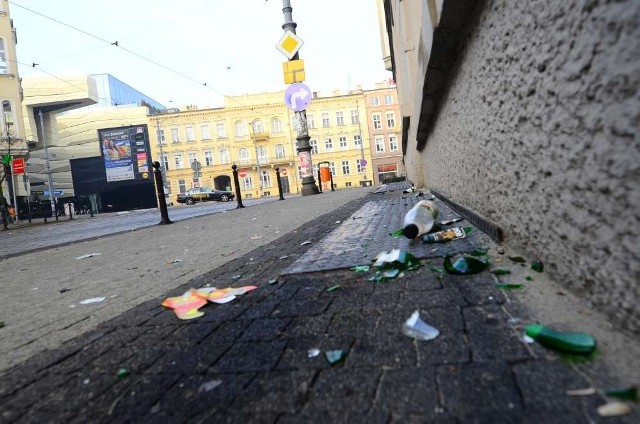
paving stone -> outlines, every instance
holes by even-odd
[[[326,410],[316,409],[305,411],[299,414],[286,414],[279,417],[277,424],[319,423],[338,423],[361,424],[385,424],[389,422],[389,416],[388,412],[381,410],[364,411],[339,409],[335,408]]]
[[[321,370],[303,412],[338,410],[335,405],[348,405],[348,412],[367,412],[372,406],[382,373],[380,369],[363,367],[347,368],[340,364],[329,369]]]
[[[415,310],[424,309],[435,308],[447,306],[462,306],[466,304],[465,300],[456,287],[446,287],[442,289],[417,292],[407,292],[403,294],[398,302],[398,313],[403,314],[409,313]]]
[[[104,375],[98,374],[88,371],[80,372],[74,375],[56,390],[51,392],[39,400],[33,407],[38,410],[55,412],[57,417],[59,412],[68,411],[76,411],[81,408],[89,401],[103,393],[117,382],[116,370],[109,375]]]
[[[143,370],[145,375],[151,375],[161,373],[183,374],[202,373],[207,371],[231,348],[231,344],[216,343],[214,344],[201,344],[189,347],[164,348],[160,357],[149,367]]]
[[[219,326],[219,324],[215,322],[202,322],[195,320],[191,321],[186,321],[184,326],[177,329],[176,332],[172,333],[172,337],[183,341],[185,344],[194,345],[211,336],[211,335]]]
[[[466,276],[451,276],[449,280],[456,284],[468,304],[476,306],[487,304],[503,304],[506,300],[503,291],[497,288],[492,276],[487,272]]]
[[[432,414],[425,414],[407,413],[405,414],[393,414],[388,422],[390,424],[422,424],[426,423],[433,424],[458,424],[461,422],[447,414],[441,414],[436,417],[433,417]]]
[[[251,321],[237,319],[239,320],[221,322],[220,325],[206,338],[199,342],[204,345],[223,344],[231,344],[240,337],[246,329],[251,323]]]
[[[325,334],[329,325],[331,319],[330,315],[325,314],[325,315],[312,316],[294,317],[280,337],[285,339],[292,338],[297,338],[307,336],[312,336],[316,335],[321,336]]]
[[[325,358],[325,353],[330,350],[343,350],[348,358],[355,339],[353,336],[337,336],[320,334],[314,337],[303,337],[287,340],[287,345],[276,369],[281,370],[316,369],[325,369],[331,366]],[[309,349],[319,349],[319,355],[309,358]]]
[[[373,332],[375,328],[377,320],[377,315],[362,315],[361,313],[351,312],[343,313],[334,314],[327,329],[327,334],[334,336],[355,336],[361,334],[368,334]]]
[[[373,311],[380,312],[387,310],[392,310],[397,308],[397,304],[400,298],[400,293],[394,292],[377,292],[365,298],[363,308],[363,313],[369,313]]]
[[[520,415],[522,408],[518,391],[509,366],[503,363],[491,362],[492,363],[453,365],[441,366],[437,367],[436,372],[439,394],[445,412],[450,412],[462,422],[483,422],[481,419],[490,420],[485,422],[510,422],[507,420]]]
[[[281,302],[278,306],[278,308],[272,312],[272,316],[277,317],[288,317],[310,315],[318,315],[324,312],[332,301],[329,297],[324,299],[304,300],[297,300],[293,299]]]
[[[242,314],[238,316],[239,319],[248,320],[252,320],[264,318],[270,316],[280,303],[282,301],[277,299],[271,300],[272,299],[267,299],[260,302],[250,305]]]
[[[124,368],[133,373],[142,373],[157,362],[165,353],[165,348],[156,346],[141,346],[134,344],[115,348],[109,355],[103,355],[88,364],[86,368],[90,369],[96,373],[111,375],[115,375],[120,368]]]
[[[269,342],[235,343],[211,368],[211,372],[239,372],[268,371],[273,370],[281,357],[286,346],[286,342],[282,341],[272,341]]]
[[[484,306],[464,308],[463,314],[474,361],[509,360],[514,361],[531,358],[530,354],[520,337],[516,334],[508,323],[509,316],[497,305],[486,305]]]
[[[274,340],[280,337],[285,331],[285,330],[291,321],[291,318],[264,318],[262,319],[254,320],[248,328],[243,333],[239,340],[243,342],[258,341],[265,341]]]
[[[9,409],[25,409],[30,407],[40,400],[44,393],[49,393],[59,387],[63,386],[71,377],[69,376],[49,375],[43,376],[36,381],[2,400],[2,407]]]
[[[198,415],[203,415],[228,410],[235,399],[244,399],[243,392],[245,387],[254,377],[254,373],[239,373],[218,375],[214,374],[202,375],[188,375],[181,377],[171,389],[163,395],[156,404],[157,413],[149,416],[157,419],[156,414],[163,415],[174,422],[195,422]]]
[[[242,397],[237,398],[236,402],[230,407],[255,412],[294,413],[299,412],[306,402],[318,370],[302,370],[297,371],[285,372],[280,371],[264,373],[258,373],[243,392]]]
[[[402,367],[398,369],[386,369],[381,380],[376,402],[376,407],[396,413],[421,413],[431,416],[435,415],[435,409],[438,404],[435,371],[432,367],[426,368]]]
[[[394,334],[383,333],[365,334],[359,336],[348,358],[349,364],[354,366],[375,367],[409,367],[416,366],[417,362],[417,355],[416,350],[413,344],[413,340],[398,332]]]

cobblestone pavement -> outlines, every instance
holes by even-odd
[[[408,208],[414,199],[397,191],[368,195],[345,203],[299,227],[135,307],[56,348],[38,354],[0,376],[0,421],[21,423],[74,422],[153,423],[316,423],[637,423],[639,416],[635,406],[628,416],[604,419],[595,410],[606,401],[599,381],[614,382],[610,375],[591,375],[594,369],[606,374],[607,370],[597,365],[607,359],[608,351],[585,363],[567,362],[536,344],[523,343],[523,324],[535,321],[534,311],[498,287],[489,271],[465,277],[442,273],[442,259],[425,250],[424,266],[399,278],[379,283],[368,281],[373,272],[357,273],[344,267],[371,258],[363,239],[380,240],[399,224],[398,213],[384,225],[363,228],[353,250],[346,251],[339,240],[354,236],[348,229],[355,221],[373,219],[363,213]],[[217,287],[255,285],[259,287],[226,304],[204,306],[205,316],[189,321],[177,320],[173,312],[160,306],[161,300],[207,284]],[[424,320],[440,330],[440,335],[431,341],[417,341],[402,334],[399,328],[416,309]],[[465,250],[488,247],[493,265],[511,265],[485,237],[466,239]],[[332,366],[324,357],[330,350],[343,350],[345,358]],[[567,396],[567,390],[596,387],[595,395]],[[318,260],[325,254],[336,258],[334,268],[324,261],[318,271]],[[128,375],[118,377],[118,370],[126,368]],[[453,214],[443,204],[442,214]],[[319,356],[310,355],[310,349],[318,349]],[[340,289],[326,291],[339,283]],[[418,253],[424,246],[412,246]]]

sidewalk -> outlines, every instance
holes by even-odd
[[[207,216],[160,229],[152,228],[107,238],[114,250],[142,243],[149,249],[134,259],[137,267],[147,263],[148,270],[136,269],[126,274],[127,292],[143,296],[152,289],[148,279],[158,277],[162,284],[140,304],[115,312],[79,336],[51,344],[56,346],[16,363],[0,377],[0,422],[229,423],[635,423],[640,419],[636,404],[628,416],[601,418],[595,410],[606,402],[604,389],[639,384],[640,342],[608,328],[606,321],[541,274],[530,271],[530,260],[523,266],[507,259],[518,252],[497,253],[496,246],[477,229],[465,239],[438,245],[412,243],[388,234],[401,226],[403,213],[419,199],[398,190],[377,194],[329,193],[227,213],[218,225],[256,235],[233,243],[223,235],[201,234],[216,221]],[[580,363],[566,362],[540,345],[523,343],[523,325],[538,321],[566,330],[591,332],[598,339],[600,351],[593,359]],[[259,286],[229,303],[202,307],[205,316],[184,322],[159,304],[167,297],[205,286]],[[492,266],[510,269],[512,274],[500,277],[504,282],[525,283],[525,289],[508,291],[498,289],[490,271],[463,277],[441,272],[443,253],[469,252],[482,247],[489,248]],[[355,273],[349,267],[369,263],[376,253],[396,247],[405,249],[424,260],[421,268],[385,282],[368,281],[374,272]],[[433,340],[419,342],[402,334],[401,325],[415,310],[441,333]],[[184,249],[208,249],[210,258],[184,268],[167,266],[166,260]],[[109,263],[90,262],[90,269],[72,271],[98,275],[109,268],[133,268],[116,255],[102,255]],[[310,201],[323,204],[328,212],[306,221],[301,217]],[[174,273],[173,285],[153,272],[153,262]],[[343,350],[344,360],[332,366],[324,357],[330,350]],[[594,395],[569,396],[566,390],[596,388]],[[0,331],[0,346],[4,346],[14,320]],[[456,215],[438,200],[442,220]],[[294,229],[276,235],[272,229],[291,225],[302,220]],[[173,250],[159,249],[168,238],[174,240]],[[87,246],[68,246],[68,255],[76,254]],[[97,306],[91,316],[98,316],[104,308]],[[126,369],[129,375],[118,377],[119,369]],[[319,349],[319,355],[310,357],[310,349]],[[46,299],[41,299],[38,308],[46,308]],[[103,276],[94,289],[109,280]]]

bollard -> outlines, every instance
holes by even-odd
[[[59,219],[59,214],[57,202],[55,202],[54,205],[54,212],[56,221],[60,220]]]
[[[322,184],[321,175],[320,166],[318,166],[318,177],[317,175],[318,187],[319,193],[322,193]]]
[[[331,190],[332,192],[335,191],[333,179],[333,174],[334,173],[330,172],[330,176]]]
[[[93,204],[91,204],[90,207],[90,217],[94,217],[93,206]]]
[[[47,223],[47,220],[45,207],[44,205],[40,208],[42,208],[42,212],[44,220],[44,223]]]
[[[69,220],[72,220],[73,219],[72,204],[73,203],[69,203]]]
[[[28,218],[28,222],[31,223],[32,223],[31,208],[31,203],[28,199],[27,204]]]
[[[158,199],[161,216],[161,220],[158,225],[172,224],[172,222],[169,218],[162,179],[162,172],[160,169],[160,164],[158,161],[154,161],[152,165],[154,169],[154,176]]]
[[[275,168],[279,194],[279,200],[285,200],[283,196],[282,185],[280,178],[280,172],[279,167],[277,167]]]
[[[242,201],[240,189],[239,178],[238,179],[237,165],[233,164],[232,167],[233,176],[234,180],[234,184],[236,193],[237,205],[236,209],[240,208],[244,208]]]

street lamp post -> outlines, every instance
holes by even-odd
[[[308,132],[306,110],[296,111],[294,117],[294,125],[297,133],[296,140],[296,147],[300,164],[302,180],[302,187],[301,192],[303,196],[317,194],[319,194],[314,178],[312,170],[311,150],[311,146],[309,142],[310,138]],[[292,8],[289,0],[283,0],[283,13],[285,18],[285,22],[282,26],[285,32],[290,31],[295,35],[297,25],[292,18]],[[300,55],[296,52],[290,60],[298,60]]]
[[[48,179],[49,194],[50,204],[51,202],[52,213],[56,214],[56,219],[57,217],[56,211],[57,212],[55,196],[53,182],[50,165],[49,158],[48,150],[46,140],[45,130],[42,111],[40,109],[39,114],[39,118],[41,127],[42,137],[45,155],[46,167]]]

